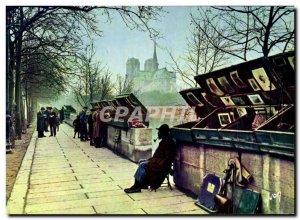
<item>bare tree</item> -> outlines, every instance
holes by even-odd
[[[129,93],[134,92],[134,89],[133,80],[128,78],[129,77],[123,77],[123,76],[119,74],[117,77],[117,79],[116,83],[117,83],[116,87],[116,91],[117,95],[119,95],[125,93]]]
[[[78,103],[83,107],[84,106],[88,106],[90,102],[92,102],[94,98],[94,92],[96,85],[96,81],[101,72],[101,68],[105,68],[103,67],[100,68],[100,62],[97,61],[95,57],[95,49],[93,43],[92,43],[88,45],[87,45],[84,51],[79,54],[76,58],[76,62],[73,64],[77,67],[77,72],[75,76],[76,80],[73,86],[74,93]]]
[[[108,68],[105,68],[99,78],[98,77],[95,89],[96,95],[97,100],[104,100],[111,99],[113,96],[113,92],[115,85],[112,81],[111,77],[112,73],[110,72]]]
[[[227,59],[224,52],[221,50],[223,42],[218,33],[212,28],[210,26],[208,22],[204,20],[200,23],[195,19],[195,15],[191,13],[190,15],[191,21],[191,27],[189,35],[187,38],[187,49],[185,53],[181,56],[179,58],[175,58],[173,54],[169,50],[168,52],[170,57],[172,61],[172,67],[173,71],[178,73],[182,80],[186,84],[191,87],[195,87],[196,83],[193,76],[210,72],[219,67],[222,66]],[[207,38],[207,34],[211,35],[210,39]],[[212,44],[219,46],[213,48]]]
[[[253,54],[267,56],[272,52],[283,52],[289,49],[294,49],[295,28],[294,23],[294,16],[295,10],[293,7],[275,6],[247,6],[245,7],[219,7],[199,8],[198,14],[194,16],[194,20],[199,24],[199,28],[204,31],[204,27],[200,23],[207,22],[212,29],[219,35],[222,41],[221,46],[210,40],[212,36],[210,32],[203,32],[210,41],[211,45],[229,55],[244,60],[248,60]]]
[[[86,47],[85,52],[80,54],[76,62],[76,66],[78,70],[75,77],[76,77],[75,83],[73,83],[73,91],[75,95],[77,102],[82,106],[88,106],[90,102],[97,101],[111,98],[113,92],[114,86],[111,79],[111,74],[107,66],[103,64],[96,58],[96,54],[95,49],[93,43],[92,43]]]

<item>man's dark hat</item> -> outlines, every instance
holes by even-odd
[[[45,110],[45,108],[43,107],[41,107],[41,110]]]
[[[159,132],[164,133],[169,133],[170,130],[168,125],[166,124],[161,125],[159,128],[156,128]]]
[[[88,109],[88,107],[86,106],[84,106],[83,109]]]
[[[51,107],[45,107],[49,110],[51,110],[53,108]]]
[[[95,111],[97,109],[93,108],[91,109],[89,110],[91,111]]]

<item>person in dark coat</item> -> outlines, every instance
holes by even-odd
[[[107,112],[102,111],[102,109],[98,108],[100,109],[97,109],[94,115],[95,126],[94,129],[95,147],[97,148],[101,148],[101,147],[106,145],[107,124],[106,119],[110,118],[110,114]],[[105,120],[103,120],[104,118]]]
[[[76,134],[77,132],[78,134],[78,138],[80,138],[80,126],[81,128],[80,123],[80,117],[78,114],[77,117],[73,122],[74,130],[74,137],[72,138],[75,138]]]
[[[80,127],[81,125],[80,133],[80,137],[81,141],[85,141],[89,140],[87,136],[87,129],[88,117],[86,113],[87,109],[88,109],[87,107],[83,107],[83,109],[80,113]]]
[[[44,116],[44,112],[45,108],[43,106],[40,111],[37,114],[37,124],[38,138],[40,138],[45,137],[44,132],[45,127],[44,120],[45,119]]]
[[[44,116],[44,130],[45,132],[49,132],[48,128],[49,126],[49,121],[50,107],[46,107],[46,110],[43,112]]]
[[[57,116],[55,111],[52,111],[52,108],[49,108],[49,118],[50,132],[51,132],[50,136],[56,136],[56,124]]]
[[[162,124],[158,130],[158,137],[161,141],[159,145],[152,158],[146,160],[142,160],[139,162],[139,166],[134,176],[135,178],[135,182],[133,186],[124,190],[127,193],[132,193],[141,192],[141,188],[148,188],[149,185],[151,189],[155,189],[159,188],[171,168],[172,163],[175,158],[176,152],[175,143],[172,138],[169,131],[169,126],[166,124]]]
[[[93,131],[94,133],[94,126],[93,113],[96,111],[94,110],[96,109],[92,108],[90,113],[88,117],[88,129],[90,141],[90,146],[93,146],[94,144]]]
[[[64,111],[64,107],[62,107],[59,113],[59,118],[60,116],[59,121],[60,119],[60,124],[62,124],[65,118]]]

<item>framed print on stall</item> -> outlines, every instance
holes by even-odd
[[[235,85],[239,88],[246,88],[247,86],[240,78],[237,71],[234,71],[230,73],[230,76]]]
[[[260,96],[259,94],[255,94],[253,95],[248,95],[248,97],[253,105],[257,105],[264,104],[264,102]]]
[[[189,92],[186,94],[189,100],[197,106],[200,107],[204,106],[204,104],[200,101],[199,101],[195,95],[191,92]]]
[[[227,106],[231,106],[236,104],[232,101],[232,100],[230,96],[226,96],[224,97],[220,97],[220,98],[226,107]]]
[[[206,82],[211,92],[219,96],[225,95],[224,94],[216,84],[213,78],[208,78],[210,79],[206,79]]]
[[[237,112],[240,118],[241,117],[245,115],[247,115],[247,111],[246,108],[237,108]]]
[[[218,81],[224,90],[225,92],[229,93],[233,93],[234,91],[234,90],[227,80],[225,76],[218,78]]]
[[[221,126],[223,127],[231,123],[231,121],[229,113],[219,113],[218,115],[219,121]]]
[[[264,69],[265,68],[259,68],[251,71],[255,79],[263,90],[265,91],[269,91],[277,89],[273,83],[272,84],[267,74]]]
[[[261,90],[259,86],[255,80],[254,78],[250,78],[252,79],[248,79],[248,81],[250,85],[254,91],[260,91]]]

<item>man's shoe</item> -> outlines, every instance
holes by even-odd
[[[128,188],[123,190],[125,191],[123,192],[130,193],[137,193],[141,192],[141,189],[139,188]]]

